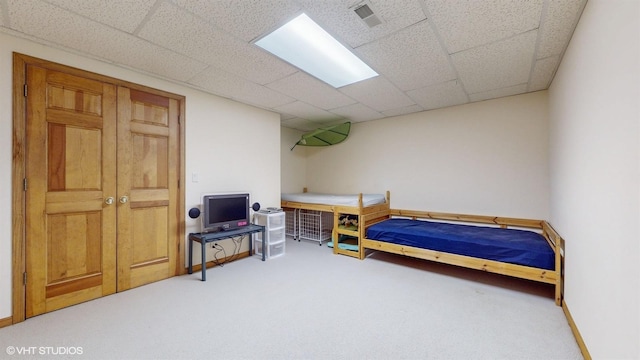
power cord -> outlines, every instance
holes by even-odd
[[[226,259],[227,258],[225,248],[220,245],[216,243],[212,245],[212,248],[217,250],[214,254],[214,263],[218,266],[223,267],[223,265],[227,262]],[[223,252],[224,257],[222,260],[218,258],[218,253]]]
[[[234,243],[234,251],[230,258],[229,257],[228,261],[232,261],[236,260],[239,256],[239,254],[242,242],[245,236],[243,234],[242,236],[234,238],[232,238],[232,240]]]
[[[238,259],[243,239],[248,235],[240,235],[242,236],[232,238],[234,245],[234,249],[231,256],[227,257],[226,251],[224,247],[217,243],[212,244],[212,248],[218,250],[214,254],[213,262],[218,266],[223,267],[223,265],[227,263]],[[221,251],[224,256],[222,259],[218,259],[218,255]]]

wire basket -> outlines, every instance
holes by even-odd
[[[299,239],[317,241],[321,245],[323,241],[330,240],[332,235],[333,225],[333,213],[329,212],[323,212],[315,210],[307,210],[301,209],[298,213],[298,221]]]

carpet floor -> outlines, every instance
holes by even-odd
[[[288,239],[284,256],[262,262],[255,256],[208,269],[206,282],[200,281],[200,273],[180,276],[35,317],[18,324],[0,329],[0,358],[25,359],[29,358],[110,359],[494,359],[582,359],[581,354],[561,308],[553,303],[553,286],[382,253],[372,253],[363,261],[348,257],[333,255],[326,245]]]

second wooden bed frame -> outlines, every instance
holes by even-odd
[[[344,215],[356,215],[360,219],[368,218],[372,219],[379,218],[388,212],[390,207],[390,194],[387,190],[385,203],[368,206],[364,206],[362,193],[358,194],[358,204],[354,206],[340,205],[318,204],[288,201],[282,201],[280,206],[284,209],[293,209],[312,210],[333,213],[333,222],[332,239],[338,239],[340,235],[345,235],[357,239],[358,245],[362,243],[361,239],[363,239],[365,234],[365,227],[360,225],[357,230],[352,230],[339,226],[339,218]],[[340,254],[363,259],[361,248],[359,245],[358,250],[354,251],[340,248],[339,246],[333,246],[333,250],[334,254]],[[303,192],[307,193],[307,188],[304,188]]]
[[[390,243],[364,237],[360,243],[362,258],[367,249],[392,253],[468,268],[555,285],[555,303],[560,307],[562,299],[563,240],[547,221],[513,218],[484,216],[395,209],[389,209],[389,213],[381,217],[365,219],[364,228],[392,217],[402,217],[407,218],[479,224],[532,230],[541,233],[554,251],[555,259],[554,270],[550,270],[478,258]]]
[[[314,210],[334,213],[334,225],[332,235],[334,240],[344,235],[357,239],[358,249],[354,251],[340,248],[338,244],[334,244],[333,249],[334,253],[364,259],[367,249],[391,253],[453,265],[554,285],[555,289],[555,302],[559,307],[562,302],[563,283],[562,279],[563,259],[563,240],[547,221],[526,219],[436,212],[394,209],[390,209],[390,194],[387,190],[385,203],[368,206],[363,206],[361,193],[357,206],[311,204],[299,202],[282,201],[281,206],[284,208]],[[448,253],[397,244],[366,238],[366,228],[372,225],[393,217],[398,217],[439,221],[477,224],[481,226],[498,226],[502,228],[514,228],[531,230],[542,234],[554,251],[555,261],[554,270],[550,270]],[[358,230],[350,230],[339,226],[339,218],[343,215],[358,215]]]

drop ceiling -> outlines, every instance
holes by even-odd
[[[237,101],[273,111],[281,115],[282,126],[303,130],[344,121],[360,122],[547,89],[552,81],[587,0],[213,0],[0,0],[0,31],[81,54]],[[379,76],[337,89],[305,73],[251,43],[301,13],[305,13],[350,49],[376,71]],[[382,23],[370,28],[353,10],[366,3]]]

